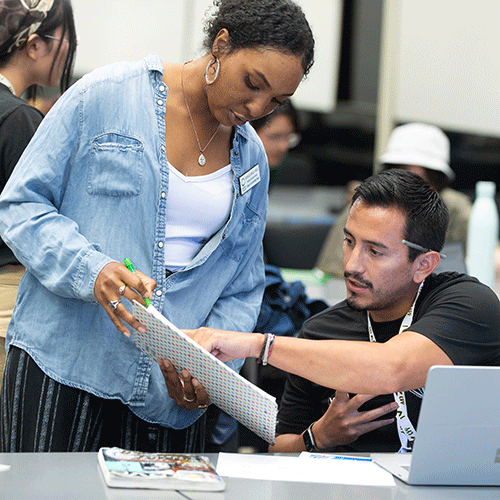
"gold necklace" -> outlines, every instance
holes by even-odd
[[[208,147],[218,132],[220,127],[220,122],[215,131],[203,149],[201,146],[191,113],[185,94],[184,87],[183,72],[184,74],[184,67],[187,63],[187,62],[183,64],[181,72],[181,86],[184,100],[185,104],[190,120],[193,130],[198,146],[200,153],[198,160],[198,164],[203,167],[206,163],[206,159],[203,153]]]

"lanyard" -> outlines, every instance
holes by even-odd
[[[408,416],[408,411],[405,394],[404,392],[394,392],[394,398],[399,406],[396,414],[398,434],[401,443],[401,447],[399,453],[411,452],[416,435],[416,431]],[[421,291],[424,282],[422,282],[419,287],[416,297],[411,307],[403,319],[403,320],[398,333],[402,332],[410,326],[412,322],[415,306],[417,300]],[[369,342],[376,342],[375,334],[374,334],[369,314],[367,310],[368,324]],[[423,389],[419,389],[417,393],[423,393]]]
[[[1,74],[0,75],[0,83],[4,84],[11,92],[12,94],[16,95],[15,92],[14,88],[11,83],[6,77]]]

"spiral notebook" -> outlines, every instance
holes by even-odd
[[[151,305],[147,308],[134,301],[133,306],[133,316],[147,328],[147,333],[134,332],[134,340],[137,347],[142,351],[150,355],[154,360],[163,359],[169,359],[173,364],[178,372],[183,369],[188,370],[204,387],[212,403],[216,405],[256,434],[270,444],[274,444],[277,413],[277,404],[275,398],[247,380],[226,365],[200,346],[170,322]]]

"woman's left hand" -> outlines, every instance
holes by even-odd
[[[199,409],[207,409],[210,402],[209,398],[204,388],[197,379],[193,378],[187,370],[182,370],[181,375],[177,374],[174,365],[168,360],[159,360],[158,362],[166,383],[169,396],[175,401],[177,405],[188,410],[193,411]]]

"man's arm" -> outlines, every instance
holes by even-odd
[[[405,331],[385,343],[333,340],[312,340],[289,337],[276,337],[268,363],[283,370],[300,376],[322,386],[357,394],[386,394],[424,387],[429,367],[436,365],[452,365],[452,361],[442,349],[425,336],[415,332]],[[231,332],[202,328],[195,331],[186,331],[203,347],[223,361],[243,357],[253,357],[258,358],[262,348],[264,337],[258,334]]]
[[[319,341],[284,337],[277,338],[271,356],[268,361],[273,366],[308,379],[322,386],[334,388],[341,391],[360,394],[386,394],[415,389],[425,386],[427,373],[431,366],[453,364],[444,351],[428,338],[416,332],[405,331],[384,343],[377,343],[354,341],[332,340]]]
[[[358,410],[364,403],[374,397],[370,395],[357,395],[352,398],[346,392],[337,392],[329,407],[323,416],[312,425],[312,431],[316,447],[321,450],[327,451],[337,446],[349,444],[357,440],[361,435],[392,423],[394,418],[375,420],[398,408],[398,404],[393,402],[372,410],[360,412]],[[301,452],[306,450],[303,437],[304,432],[300,434],[292,434],[292,433],[277,435],[275,445],[269,447],[269,451],[273,453]]]

